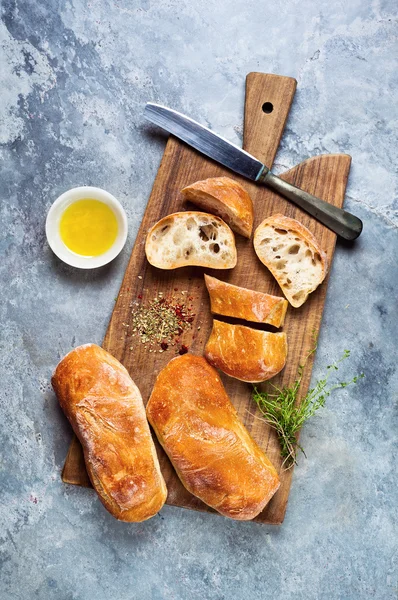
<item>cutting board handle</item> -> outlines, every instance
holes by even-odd
[[[244,135],[243,148],[271,168],[279,145],[298,82],[294,78],[270,74],[252,72],[246,76],[246,91],[244,125]]]

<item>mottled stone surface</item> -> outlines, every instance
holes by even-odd
[[[299,0],[205,2],[201,0],[3,0],[0,33],[1,250],[0,409],[0,599],[81,600],[275,599],[316,600],[396,599],[398,594],[397,501],[397,194],[397,21],[395,0],[356,0],[341,2]],[[354,157],[345,206],[365,220],[364,233],[352,249],[340,243],[337,248],[314,373],[319,378],[329,361],[350,348],[353,357],[342,366],[342,377],[365,371],[365,382],[332,396],[323,412],[306,425],[301,438],[309,458],[301,458],[295,473],[286,519],[280,528],[228,521],[222,517],[166,507],[151,521],[131,526],[115,521],[102,507],[92,491],[61,484],[60,472],[72,433],[50,389],[49,378],[58,359],[78,343],[101,342],[164,147],[164,137],[150,135],[141,115],[146,100],[166,103],[203,121],[235,142],[241,141],[245,74],[254,70],[296,76],[298,89],[275,166],[279,172],[316,153],[348,152]],[[83,183],[103,187],[118,197],[126,207],[130,228],[127,248],[113,264],[95,272],[79,272],[59,263],[47,246],[44,233],[45,214],[53,201],[64,190]]]

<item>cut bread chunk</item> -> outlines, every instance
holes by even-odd
[[[259,383],[270,379],[282,370],[285,365],[287,353],[287,339],[285,333],[274,333],[263,331],[240,325],[234,325],[216,320],[214,320],[211,334],[206,345],[204,354],[209,363],[218,368],[225,373],[235,378],[246,382]]]
[[[209,293],[212,313],[242,319],[248,321],[269,324],[279,328],[283,325],[288,303],[284,298],[274,296],[264,293],[240,287],[224,282],[205,274],[205,283]]]
[[[217,177],[196,182],[184,188],[181,192],[185,200],[188,200],[201,208],[220,217],[236,232],[247,238],[251,237],[253,225],[253,206],[251,198],[244,188],[237,182],[230,178],[226,177]]]
[[[154,266],[163,269],[173,269],[186,266],[200,266],[217,269],[229,269],[235,267],[237,259],[234,234],[223,220],[213,215],[194,211],[174,213],[165,217],[158,222],[149,230],[146,240],[145,250],[148,261]]]
[[[309,294],[315,290],[322,282],[327,274],[328,264],[326,255],[311,232],[298,221],[280,214],[275,214],[264,220],[257,228],[254,235],[254,249],[261,262],[271,271],[291,305],[296,308],[300,307],[307,299]]]

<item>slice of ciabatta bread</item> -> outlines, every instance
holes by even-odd
[[[209,293],[212,313],[242,319],[249,321],[269,324],[279,328],[283,325],[288,303],[285,298],[273,296],[265,293],[236,286],[225,282],[205,274],[204,277],[206,286]]]
[[[253,225],[253,206],[251,198],[244,188],[236,181],[227,177],[216,177],[198,181],[182,189],[181,193],[185,199],[193,203],[203,209],[220,217],[236,232],[247,238],[251,237]]]
[[[145,247],[146,256],[150,264],[161,269],[173,269],[185,266],[200,266],[217,269],[229,269],[235,267],[237,259],[234,234],[223,220],[211,214],[193,211],[170,214],[159,221],[148,231]]]
[[[268,380],[281,371],[285,365],[287,354],[287,339],[285,333],[274,333],[263,331],[240,325],[234,325],[214,319],[212,331],[205,348],[204,354],[209,363],[235,378],[248,382],[256,383]]]
[[[280,214],[275,214],[265,219],[257,228],[254,235],[254,250],[261,261],[269,269],[277,281],[290,304],[294,307],[300,307],[307,299],[309,294],[315,290],[322,282],[327,274],[328,264],[326,255],[311,232],[298,221]]]

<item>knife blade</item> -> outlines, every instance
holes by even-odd
[[[355,240],[360,234],[363,227],[362,221],[357,217],[344,210],[326,202],[283,180],[273,174],[267,166],[244,150],[192,119],[170,108],[154,103],[147,103],[144,110],[144,117],[167,131],[202,153],[237,173],[253,181],[264,184],[299,206],[337,234],[347,240]]]
[[[266,167],[257,159],[239,147],[190,118],[172,109],[157,104],[147,103],[144,112],[144,117],[164,129],[168,131],[200,152],[247,178],[256,181],[260,176]]]

